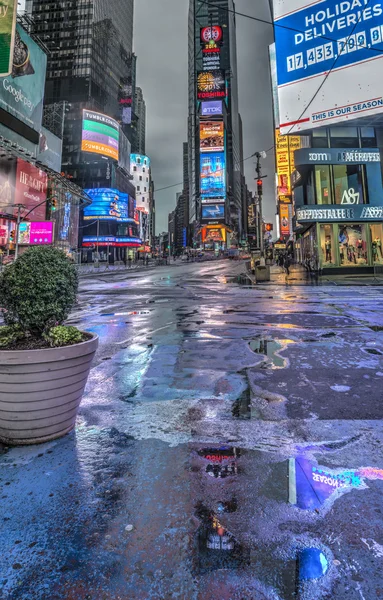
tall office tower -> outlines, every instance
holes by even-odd
[[[133,18],[134,0],[79,0],[75,2],[64,0],[28,0],[27,10],[33,17],[35,31],[49,49],[45,94],[45,103],[49,105],[64,105],[66,115],[64,127],[62,169],[65,175],[85,189],[101,188],[116,191],[122,194],[119,200],[125,217],[111,218],[111,209],[108,205],[110,194],[97,198],[100,214],[94,217],[106,216],[97,230],[98,237],[117,236],[118,223],[129,218],[132,222],[129,227],[134,227],[133,202],[125,203],[126,193],[134,199],[135,191],[130,179],[130,140],[132,115],[134,111],[135,57],[132,51],[133,41]],[[120,226],[118,231],[128,240],[127,228]],[[94,236],[96,225],[86,229],[88,236]],[[116,243],[116,248],[121,248],[123,243],[120,238]],[[94,197],[93,206],[97,205]]]
[[[190,0],[189,9],[188,48],[189,72],[189,104],[188,133],[189,155],[189,222],[194,225],[194,243],[202,242],[213,247],[238,244],[242,233],[241,170],[241,139],[239,127],[235,6],[233,0],[216,0],[212,6],[198,0]],[[197,239],[198,232],[202,232],[202,237]]]
[[[146,137],[146,106],[141,87],[136,87],[135,92],[135,102],[134,111],[137,118],[136,127],[135,138],[132,144],[132,152],[138,154],[145,155]]]

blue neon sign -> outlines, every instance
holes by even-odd
[[[327,0],[304,8],[275,21],[275,32],[278,82],[279,86],[303,80],[334,68],[338,69],[379,57],[383,52],[383,7],[381,2],[366,0]]]

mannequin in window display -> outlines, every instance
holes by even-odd
[[[372,241],[372,247],[373,263],[378,262],[378,248],[377,241],[376,239]]]
[[[382,249],[382,245],[381,240],[378,236],[375,240],[375,241],[377,245],[378,255],[380,255],[381,258],[383,258]]]
[[[326,237],[325,246],[325,262],[330,263],[332,262],[331,241],[331,237],[329,236]]]
[[[348,229],[344,228],[340,230],[339,236],[340,256],[340,260],[341,264],[344,264],[345,256],[346,254],[348,257],[348,237],[347,230]]]
[[[363,241],[361,236],[360,235],[357,241],[357,246],[358,258],[363,258]]]

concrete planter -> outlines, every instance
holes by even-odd
[[[92,339],[75,345],[58,348],[36,350],[6,351],[0,350],[0,441],[9,445],[42,443],[62,436],[73,428],[90,369],[91,363],[98,345],[98,336],[94,335]]]

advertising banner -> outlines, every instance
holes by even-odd
[[[206,101],[201,103],[201,115],[205,117],[210,117],[218,115],[223,115],[223,102],[222,100],[219,100],[215,101]]]
[[[119,167],[123,168],[127,173],[130,173],[130,164],[131,144],[125,134],[121,131],[119,141],[119,156],[118,163]]]
[[[0,78],[0,107],[36,131],[40,131],[42,119],[43,104],[47,59],[46,55],[18,23],[15,36],[12,71],[9,76]]]
[[[47,182],[48,184],[47,174],[33,165],[21,159],[17,159],[16,178],[14,204],[23,204],[25,208],[24,214],[31,211],[27,218],[37,220],[44,220],[46,216],[46,206],[47,190]],[[14,208],[12,213],[16,215],[18,209]]]
[[[83,190],[92,200],[92,204],[84,208],[84,220],[93,220],[97,219],[109,221],[128,222],[133,221],[129,216],[129,209],[128,211],[129,198],[128,194],[121,193],[119,190],[110,188],[95,188]]]
[[[9,237],[9,231],[10,223],[8,220],[0,218],[0,247],[4,247],[7,246]]]
[[[18,242],[22,245],[47,245],[53,243],[53,237],[54,223],[51,221],[46,221],[42,222],[20,222],[19,229]]]
[[[201,121],[200,124],[200,152],[224,152],[224,125],[223,121]]]
[[[37,160],[38,160],[53,170],[59,173],[61,172],[62,154],[62,140],[48,130],[44,127],[41,127],[39,146],[39,150],[37,156]]]
[[[218,243],[226,241],[226,232],[225,228],[213,226],[211,227],[203,227],[201,232],[202,238],[202,243],[212,243],[216,242]]]
[[[2,0],[0,12],[0,77],[6,76],[10,74],[12,70],[14,41],[16,24],[17,0]]]
[[[215,205],[202,205],[202,220],[225,220],[225,204],[217,204]]]
[[[212,199],[220,199],[224,200],[226,196],[226,183],[225,160],[225,155],[222,151],[221,153],[214,153],[200,154],[200,168],[201,196],[202,202]]]
[[[282,134],[308,130],[325,125],[329,126],[358,118],[374,116],[383,112],[383,81],[377,74],[382,70],[383,46],[383,7],[379,0],[350,0],[328,0],[309,4],[306,0],[277,0],[274,4],[274,14],[279,105]],[[317,93],[319,87],[322,93]]]
[[[290,228],[289,209],[289,205],[282,204],[279,206],[280,226],[280,232],[282,236],[290,236]]]
[[[197,77],[197,98],[200,100],[226,98],[226,88],[225,73],[222,69],[215,70],[198,72]]]
[[[301,147],[301,136],[282,136],[278,128],[275,132],[276,148],[276,163],[278,182],[278,196],[291,197],[292,190],[291,187],[291,175],[295,169],[294,156],[295,151]]]
[[[95,153],[118,161],[119,157],[119,123],[106,115],[85,109],[83,111],[82,134],[82,141],[81,150],[85,152]]]

